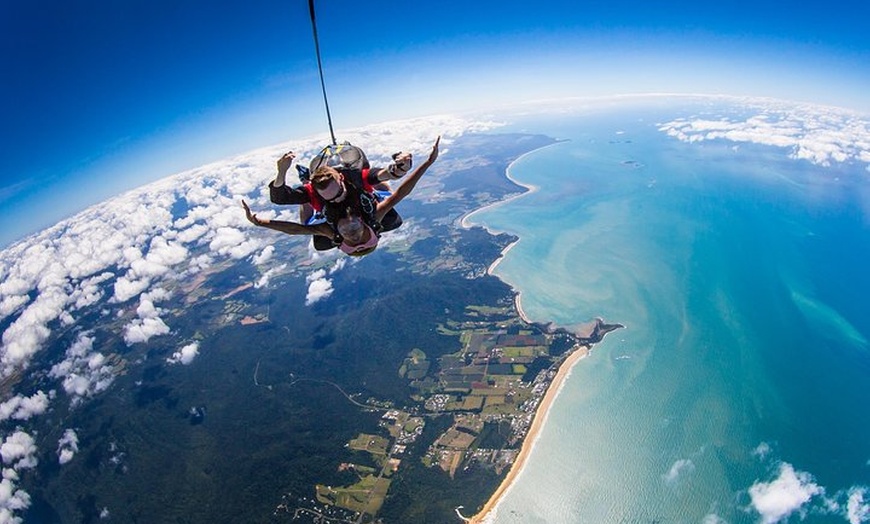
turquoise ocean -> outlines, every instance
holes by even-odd
[[[493,271],[520,292],[522,306],[529,319],[572,327],[598,316],[627,325],[597,345],[592,355],[576,365],[557,398],[525,468],[489,520],[500,524],[581,523],[848,522],[848,499],[852,497],[853,521],[870,499],[870,293],[870,178],[863,164],[838,164],[826,167],[788,157],[789,149],[724,141],[682,142],[659,131],[659,124],[700,110],[679,105],[630,104],[570,114],[517,118],[508,130],[548,134],[564,141],[526,155],[510,166],[510,177],[537,190],[470,215],[467,222],[520,237]]]

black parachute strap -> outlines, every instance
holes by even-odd
[[[315,15],[314,0],[308,0],[309,8],[316,54],[322,91],[327,117],[329,129],[333,145],[337,145],[330,112],[328,102],[324,78],[321,58],[317,31]]]

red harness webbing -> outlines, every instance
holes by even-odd
[[[302,186],[308,194],[310,204],[315,211],[316,212],[320,212],[323,208],[323,202],[321,198],[311,183],[306,183]]]
[[[362,177],[363,189],[365,192],[370,194],[374,193],[375,188],[369,182],[367,178],[370,171],[369,167],[361,170]]]

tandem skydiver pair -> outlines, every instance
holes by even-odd
[[[296,165],[302,184],[287,187],[286,174],[295,159],[294,152],[285,153],[277,162],[277,175],[269,185],[271,202],[281,205],[300,205],[300,222],[264,219],[252,212],[246,202],[242,201],[248,220],[256,225],[292,235],[312,235],[315,249],[322,251],[337,248],[351,256],[363,256],[376,250],[381,233],[399,228],[403,220],[394,207],[412,191],[421,177],[438,158],[440,135],[436,140],[427,159],[412,172],[412,155],[408,153],[396,153],[391,164],[385,168],[371,168],[365,154],[361,149],[346,142],[324,148],[310,163],[308,167]],[[387,181],[405,178],[393,193]]]

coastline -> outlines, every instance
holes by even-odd
[[[556,373],[535,412],[530,428],[522,443],[519,454],[503,480],[478,513],[466,519],[457,510],[457,514],[466,522],[474,524],[483,524],[494,511],[502,498],[520,475],[536,443],[541,430],[545,424],[554,401],[560,392],[574,365],[591,353],[591,346],[579,344],[559,365]],[[497,206],[505,205],[513,200],[538,191],[538,186],[518,181],[510,174],[514,164],[526,156],[541,150],[562,143],[558,141],[553,144],[523,154],[508,165],[505,172],[508,179],[526,190],[520,193],[473,211],[463,216],[459,221],[460,226],[464,228],[473,227],[468,220],[476,213]],[[500,255],[487,269],[487,274],[494,275],[494,271],[509,251],[515,247],[520,240],[519,238],[503,249]],[[522,307],[520,291],[513,287],[515,295],[515,309],[524,322],[532,323]],[[484,229],[493,235],[499,233],[486,226],[481,224]]]
[[[516,163],[528,156],[550,147],[558,145],[566,140],[558,140],[555,142],[525,153],[519,156],[508,165],[505,171],[505,175],[508,180],[526,190],[502,200],[497,201],[467,213],[459,218],[459,225],[463,228],[469,228],[473,226],[467,221],[475,214],[491,208],[504,205],[516,199],[533,193],[538,191],[539,187],[531,184],[519,181],[511,175],[511,170]],[[491,229],[484,225],[480,225],[487,231],[494,234],[501,233]],[[501,253],[503,258],[506,250]]]
[[[527,156],[547,148],[555,146],[567,140],[557,140],[557,141],[534,150],[524,153],[508,164],[505,170],[505,175],[511,182],[526,190],[519,193],[469,212],[458,219],[459,226],[466,229],[474,226],[468,222],[472,216],[478,213],[488,209],[504,205],[514,200],[534,193],[538,191],[540,187],[520,181],[512,176],[511,171],[515,164]],[[494,271],[512,248],[521,240],[518,238],[516,241],[512,242],[502,250],[499,257],[491,263],[487,269],[487,274],[494,275]],[[519,315],[526,323],[531,323],[521,306],[520,292],[512,287],[516,294],[515,305]],[[488,232],[494,235],[502,232],[496,231],[485,225],[481,224],[479,225]]]
[[[497,506],[504,494],[508,491],[520,474],[537,441],[540,431],[545,424],[554,401],[560,392],[565,382],[575,364],[589,355],[591,351],[588,347],[578,345],[576,349],[560,364],[558,370],[535,413],[530,429],[524,440],[517,458],[511,467],[508,473],[491,497],[484,505],[480,512],[465,521],[474,524],[483,524],[487,516],[491,514]]]

